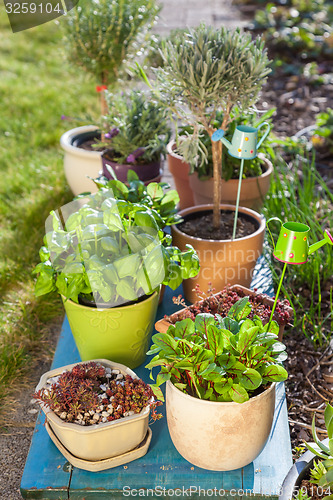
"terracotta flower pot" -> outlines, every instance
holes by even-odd
[[[76,145],[81,143],[85,139],[93,139],[98,137],[98,128],[94,125],[78,127],[68,131],[61,136],[60,143],[62,148],[65,152],[64,159],[64,170],[66,179],[73,194],[76,196],[84,192],[96,193],[98,189],[93,181],[88,177],[97,178],[102,168],[101,155],[102,151],[86,150],[81,148]]]
[[[149,181],[150,182],[160,176],[161,165],[161,161],[153,162],[146,164],[121,164],[109,159],[107,155],[107,150],[102,156],[103,172],[104,176],[109,179],[112,178],[106,166],[107,165],[111,166],[115,173],[118,180],[122,182],[127,182],[127,175],[129,170],[132,170],[138,174],[140,180],[144,182]]]
[[[255,210],[259,210],[263,204],[264,199],[269,189],[271,176],[273,172],[273,166],[271,162],[262,155],[258,155],[263,161],[266,170],[260,177],[250,177],[242,180],[240,199],[240,205]],[[206,180],[200,180],[196,172],[189,176],[189,183],[193,194],[195,205],[201,205],[213,202],[213,178]],[[235,204],[236,202],[239,179],[231,179],[227,181],[222,180],[221,187],[221,202],[227,204]]]
[[[97,461],[122,455],[138,446],[147,434],[150,409],[149,405],[138,414],[125,417],[115,421],[96,424],[84,427],[75,423],[66,422],[59,418],[54,411],[43,404],[40,405],[52,430],[64,447],[73,455],[78,458],[91,461]],[[46,385],[48,379],[70,370],[76,365],[81,363],[74,363],[47,372],[43,374],[36,389],[37,392]],[[94,361],[112,369],[118,369],[124,376],[129,375],[133,378],[138,378],[136,374],[126,366],[104,359],[95,359]]]
[[[168,380],[166,387],[166,410],[168,427],[172,441],[179,453],[192,464],[205,469],[219,471],[226,471],[240,468],[252,462],[260,453],[264,447],[269,435],[273,421],[275,405],[275,382],[267,390],[243,403],[229,402],[213,402],[189,396],[178,389]]]
[[[185,298],[192,303],[198,299],[193,289],[197,283],[205,293],[209,287],[208,283],[211,283],[216,290],[220,290],[227,285],[239,284],[248,288],[251,284],[253,272],[256,262],[262,252],[264,239],[265,227],[265,222],[264,217],[254,211],[240,206],[239,214],[243,214],[251,218],[255,224],[257,228],[254,233],[248,236],[233,240],[209,240],[190,236],[181,231],[179,227],[175,225],[171,226],[171,231],[174,245],[178,246],[181,250],[185,250],[185,245],[190,244],[194,247],[199,256],[200,262],[200,271],[197,277],[184,280],[183,285]],[[179,213],[184,218],[190,214],[211,211],[213,207],[212,205],[203,205],[185,209]],[[235,211],[235,207],[231,205],[220,205],[221,210],[228,210]]]
[[[185,308],[183,308],[178,311],[167,317],[161,319],[155,323],[155,328],[157,332],[166,333],[170,325],[178,321]],[[263,294],[254,291],[239,285],[234,285],[230,287],[230,291],[240,292],[244,294],[244,296],[252,296],[263,295],[262,303],[272,308],[274,301],[273,299]],[[285,325],[279,325],[279,340],[282,341]],[[293,312],[293,308],[285,306],[285,308],[292,318]],[[221,295],[221,291],[213,295],[218,297]],[[204,303],[204,299],[198,302],[198,304]]]
[[[194,200],[192,190],[190,186],[189,177],[190,168],[189,164],[185,162],[181,156],[175,152],[176,144],[174,140],[173,140],[168,143],[167,148],[167,158],[168,166],[169,170],[173,177],[175,183],[176,189],[178,193],[180,198],[179,207],[180,210],[190,207],[194,205]]]

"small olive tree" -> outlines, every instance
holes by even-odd
[[[259,37],[253,41],[249,33],[243,33],[238,29],[234,31],[223,28],[215,29],[203,24],[187,33],[179,34],[178,38],[165,43],[161,50],[164,64],[155,70],[156,81],[154,90],[161,103],[169,108],[173,115],[194,128],[194,132],[181,143],[187,161],[193,162],[205,155],[204,147],[200,140],[200,133],[204,130],[211,136],[218,127],[226,131],[231,120],[232,111],[244,112],[258,100],[258,94],[270,71],[268,67],[269,62],[264,45]],[[222,157],[222,143],[212,141],[214,188],[213,202],[214,206],[213,224],[216,229],[220,225],[220,192]],[[223,111],[223,121],[216,127],[215,122],[217,111]]]
[[[69,13],[65,27],[67,46],[67,53],[70,60],[94,76],[98,85],[108,87],[111,91],[115,86],[117,80],[124,74],[125,62],[139,51],[145,39],[148,30],[153,24],[160,9],[155,0],[80,0],[79,6]],[[100,92],[101,98],[101,109],[102,115],[106,115],[107,109],[104,92]]]

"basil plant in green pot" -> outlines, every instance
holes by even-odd
[[[244,297],[234,304],[225,318],[206,313],[200,314],[194,320],[187,318],[169,327],[167,333],[154,334],[152,347],[148,353],[153,356],[147,367],[153,371],[156,366],[161,368],[156,377],[156,385],[152,387],[156,396],[163,399],[160,387],[166,381],[166,402],[167,422],[172,441],[179,452],[184,458],[193,464],[208,470],[233,470],[247,465],[257,457],[264,447],[269,435],[273,420],[275,404],[275,387],[277,382],[286,380],[288,374],[281,364],[286,358],[285,345],[278,341],[278,324],[274,321],[264,326],[257,315],[251,320],[247,318],[251,308],[248,297]]]
[[[133,368],[143,363],[153,327],[159,298],[160,284],[166,284],[175,289],[186,278],[197,274],[199,265],[196,253],[190,245],[183,253],[176,247],[170,245],[170,236],[163,233],[164,220],[154,209],[138,203],[117,199],[110,189],[101,189],[86,199],[80,198],[51,213],[46,222],[46,232],[40,254],[41,261],[33,271],[38,274],[35,292],[37,296],[56,291],[61,294],[72,332],[82,360],[104,357]]]
[[[203,25],[182,34],[173,41],[166,42],[161,52],[164,62],[163,67],[155,69],[155,83],[149,81],[141,67],[141,74],[151,88],[159,101],[181,125],[187,125],[193,128],[193,132],[186,139],[182,151],[187,148],[187,159],[192,158],[191,164],[200,159],[201,151],[204,147],[201,138],[204,133],[208,134],[211,144],[213,171],[213,204],[190,207],[180,212],[185,221],[172,231],[175,244],[181,247],[190,242],[198,252],[200,259],[201,271],[196,281],[184,282],[184,295],[191,302],[195,302],[194,286],[198,282],[201,289],[207,291],[209,281],[216,290],[220,290],[227,284],[238,284],[249,287],[256,262],[262,251],[265,226],[262,216],[250,209],[241,207],[237,221],[237,232],[232,240],[235,215],[235,207],[231,205],[221,205],[221,174],[224,168],[222,161],[223,146],[221,141],[214,142],[212,138],[214,132],[220,129],[226,134],[232,121],[236,116],[236,110],[240,113],[245,112],[258,101],[260,90],[270,72],[269,63],[264,45],[260,38],[252,39],[250,33],[243,33],[238,29],[234,31],[222,27],[217,29]]]
[[[126,182],[128,170],[133,170],[138,176],[140,180],[147,183],[151,181],[160,181],[162,172],[161,167],[161,159],[166,153],[166,145],[170,137],[170,128],[167,122],[165,108],[161,108],[158,102],[147,92],[133,91],[129,93],[113,94],[107,93],[108,112],[104,117],[104,141],[98,144],[106,150],[102,153],[103,175],[110,179],[114,176],[122,182]]]
[[[104,116],[107,112],[107,105],[105,97],[105,89],[114,90],[119,84],[120,79],[128,79],[128,64],[148,43],[148,32],[152,26],[160,9],[155,0],[120,0],[114,1],[100,0],[93,3],[93,9],[90,0],[80,0],[79,6],[67,14],[63,24],[65,34],[64,41],[67,56],[70,62],[76,65],[92,76],[97,85],[96,89],[100,96],[100,116]],[[96,139],[100,140],[101,136],[99,126],[94,124],[77,127],[66,132],[62,136],[60,142],[65,153],[64,162],[65,177],[74,195],[90,191],[94,188],[94,184],[89,177],[96,177],[101,169],[101,151],[95,150],[90,146]]]

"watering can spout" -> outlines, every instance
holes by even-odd
[[[232,146],[232,145],[224,136],[225,132],[223,131],[225,130],[219,129],[213,133],[211,138],[213,142],[221,141],[229,150]]]
[[[310,246],[308,251],[309,255],[323,246],[327,243],[331,245],[333,245],[333,237],[329,231],[327,230],[325,230],[324,239],[321,240],[315,243]]]

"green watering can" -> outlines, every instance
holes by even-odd
[[[216,130],[212,135],[211,139],[216,143],[219,139],[228,149],[228,153],[233,157],[246,160],[255,158],[257,155],[257,150],[267,136],[270,130],[270,126],[268,122],[264,122],[256,128],[245,125],[241,125],[237,126],[233,135],[231,144],[224,136],[224,131],[221,129]],[[268,127],[264,135],[257,145],[258,135],[258,131],[263,125]]]
[[[310,228],[306,224],[295,222],[287,222],[283,223],[277,216],[267,220],[267,226],[272,239],[274,248],[273,255],[279,261],[289,264],[296,264],[298,265],[306,263],[308,259],[308,255],[310,255],[327,243],[333,246],[333,238],[329,231],[325,229],[324,239],[321,240],[309,246],[308,235]],[[280,232],[276,245],[274,245],[274,241],[271,233],[269,229],[268,224],[271,220],[276,220],[280,222],[282,226]]]

